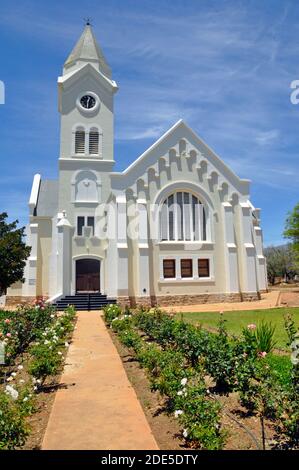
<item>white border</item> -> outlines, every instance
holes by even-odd
[[[77,99],[76,101],[76,105],[80,112],[84,114],[91,114],[97,111],[99,111],[98,110],[100,106],[100,101],[99,97],[95,93],[90,91],[86,91],[86,92],[80,94]],[[84,108],[81,104],[80,100],[81,100],[84,95],[89,95],[93,97],[96,101],[96,103],[94,107],[90,109]]]
[[[72,272],[71,291],[71,295],[75,295],[76,291],[76,261],[82,259],[95,259],[99,261],[100,261],[100,291],[102,294],[105,293],[105,279],[104,258],[101,256],[94,254],[85,254],[81,255],[77,255],[72,257]]]

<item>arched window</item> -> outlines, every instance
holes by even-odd
[[[166,198],[163,203],[160,214],[160,237],[161,241],[206,241],[206,216],[204,207],[199,198],[191,193],[178,191]]]
[[[75,131],[75,153],[78,154],[85,154],[85,133],[84,129],[80,128]]]
[[[89,154],[94,155],[98,155],[99,153],[99,132],[98,130],[93,128],[93,129],[90,130],[89,135]]]

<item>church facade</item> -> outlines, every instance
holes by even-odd
[[[59,109],[61,117],[59,176],[57,180],[43,180],[38,173],[34,177],[29,203],[30,214],[27,229],[27,242],[32,248],[25,270],[25,283],[13,286],[8,292],[7,300],[23,301],[43,297],[55,301],[65,296],[85,292],[100,292],[123,304],[169,305],[258,299],[267,288],[265,259],[263,255],[262,232],[260,225],[260,210],[255,208],[250,201],[250,181],[237,177],[214,152],[181,120],[172,127],[123,172],[114,172],[114,121],[113,100],[118,88],[90,25],[86,25],[82,35],[64,65],[62,76],[58,78]]]

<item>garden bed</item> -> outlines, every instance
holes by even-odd
[[[126,374],[132,385],[146,417],[160,450],[183,450],[187,448],[182,441],[180,428],[176,420],[163,412],[165,409],[165,399],[157,392],[150,391],[150,383],[144,371],[140,366],[132,351],[120,342],[116,333],[109,329],[109,333],[122,361]]]
[[[182,437],[181,429],[174,417],[167,414],[165,399],[156,391],[151,391],[150,381],[130,348],[125,347],[120,341],[117,334],[110,329],[109,330],[110,335],[122,361],[125,370],[139,400],[157,443],[161,450],[184,450],[188,449]],[[258,418],[247,413],[246,409],[240,405],[237,394],[232,393],[227,396],[218,395],[217,397],[223,405],[223,411],[221,420],[222,426],[228,430],[228,435],[224,450],[256,450],[262,447],[260,424]],[[266,429],[266,438],[267,448],[271,448],[271,443],[275,442],[275,432],[273,425],[270,421],[266,421],[265,425]]]
[[[0,449],[40,449],[42,441],[57,388],[58,388],[65,357],[75,323],[75,312],[73,308],[68,308],[65,312],[59,313],[52,308],[41,302],[34,306],[27,306],[15,311],[0,311],[0,339],[5,342],[5,364],[0,366],[0,410],[4,418],[0,423]]]
[[[121,312],[118,306],[109,306],[105,311],[105,320],[109,326],[128,375],[135,389],[158,443],[162,449],[192,448],[209,449],[259,449],[296,448],[298,443],[298,370],[296,361],[291,363],[290,357],[273,355],[273,330],[269,325],[261,324],[259,328],[252,324],[243,330],[241,338],[232,338],[227,333],[223,319],[219,321],[218,332],[211,333],[195,326],[174,319],[159,310],[150,311]],[[292,349],[297,355],[296,330],[293,319],[289,315],[285,320],[285,326],[292,344]],[[162,410],[165,417],[163,424],[158,421]],[[158,435],[161,428],[161,443]]]

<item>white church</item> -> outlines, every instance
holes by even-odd
[[[31,248],[24,275],[26,281],[15,285],[7,292],[7,303],[18,303],[43,297],[52,302],[66,301],[72,303],[88,294],[98,295],[105,302],[116,301],[124,305],[175,305],[256,300],[267,289],[266,268],[260,224],[260,210],[255,208],[250,201],[250,180],[241,179],[181,120],[176,123],[123,172],[114,172],[114,120],[113,101],[118,88],[108,64],[89,24],[87,24],[79,40],[64,64],[63,73],[58,79],[58,105],[61,118],[59,173],[57,180],[43,180],[39,174],[34,175],[29,204],[29,223],[27,227],[27,243]]]

